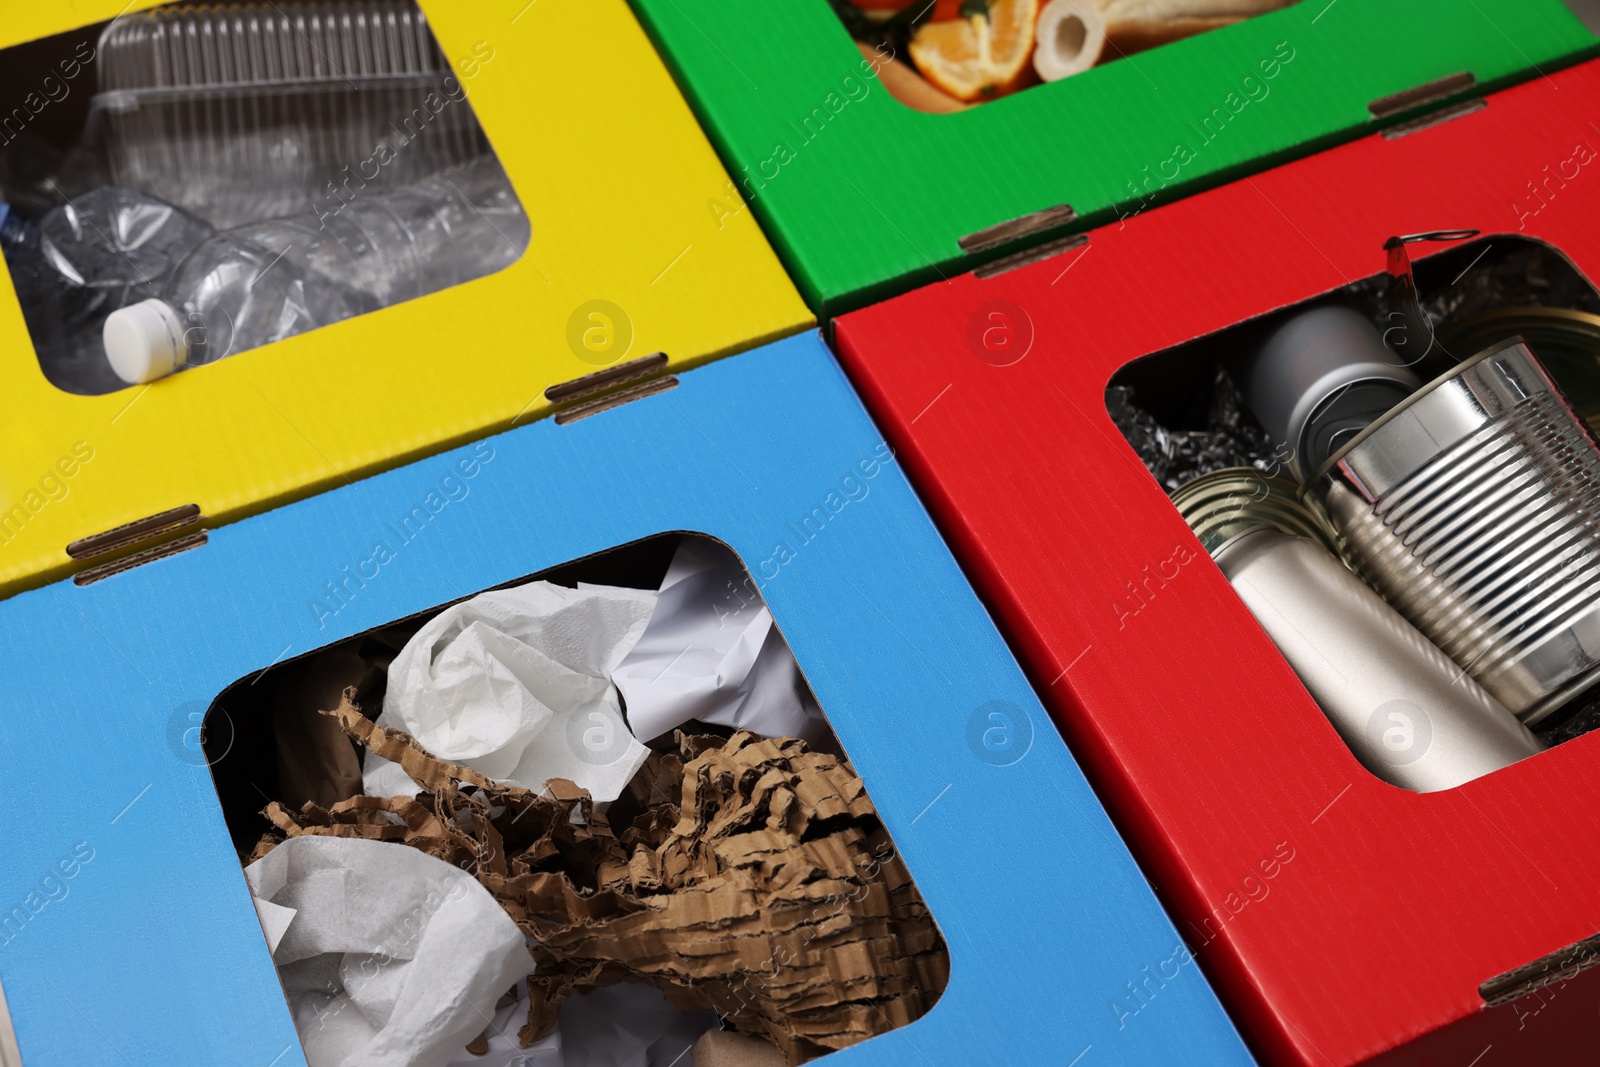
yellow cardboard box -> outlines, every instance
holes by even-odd
[[[195,505],[204,524],[225,522],[550,413],[546,387],[660,350],[674,371],[799,331],[813,321],[624,0],[486,0],[468,5],[422,0],[422,5],[531,221],[532,239],[520,261],[496,274],[154,382],[95,397],[58,391],[41,372],[8,275],[0,289],[0,596],[61,577],[107,558],[73,559],[66,546],[164,511]],[[18,6],[0,25],[0,49],[113,18],[125,9],[122,0],[84,0],[76,3]]]

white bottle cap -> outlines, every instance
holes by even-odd
[[[121,379],[131,384],[141,384],[171,374],[184,364],[187,352],[182,321],[174,307],[159,299],[151,298],[112,312],[103,326],[103,345],[109,365]]]

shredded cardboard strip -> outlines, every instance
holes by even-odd
[[[573,994],[625,981],[655,985],[680,1010],[711,1009],[738,1031],[768,1039],[795,1065],[912,1022],[927,1011],[947,983],[948,959],[944,944],[858,777],[836,757],[811,751],[797,739],[764,739],[744,731],[727,738],[677,735],[678,752],[653,754],[612,811],[634,809],[638,814],[617,834],[583,790],[557,778],[539,795],[432,757],[405,733],[380,727],[363,716],[349,688],[333,716],[352,740],[400,766],[426,790],[416,798],[355,796],[327,807],[307,802],[298,813],[274,802],[263,812],[278,830],[263,837],[248,859],[252,862],[292,835],[315,834],[385,840],[417,848],[474,874],[533,941],[538,970],[528,979],[529,1015],[519,1036],[524,1047],[552,1031],[562,1002]]]

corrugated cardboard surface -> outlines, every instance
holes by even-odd
[[[1206,962],[1256,1045],[1282,1064],[1349,1065],[1427,1035],[1385,1062],[1509,1064],[1590,1061],[1600,983],[1557,986],[1495,1011],[1482,1011],[1479,983],[1595,934],[1600,922],[1600,736],[1590,734],[1453,790],[1419,796],[1383,783],[1360,766],[1108,418],[1105,384],[1130,361],[1381,272],[1386,237],[1461,226],[1546,240],[1592,279],[1600,276],[1600,239],[1595,228],[1600,60],[1491,96],[1485,109],[1395,140],[1373,136],[1093,233],[1086,247],[984,282],[968,276],[838,320],[840,352],[1019,651],[1047,702]],[[1008,367],[983,361],[968,332],[998,308],[1032,348]],[[1178,546],[1196,555],[1129,616],[1129,591]],[[1246,881],[1282,841],[1296,853],[1259,899]]]
[[[475,5],[422,4],[447,58],[493,54],[463,85],[531,220],[533,238],[521,261],[495,275],[168,378],[95,398],[57,391],[42,375],[8,279],[0,283],[0,404],[0,595],[68,572],[67,543],[171,507],[197,502],[211,520],[226,520],[548,413],[543,388],[597,369],[568,346],[568,322],[580,305],[604,299],[623,309],[634,329],[630,358],[664,349],[673,367],[685,367],[802,329],[811,319],[751,215],[730,197],[728,178],[623,0],[507,0]],[[0,47],[111,18],[122,8],[120,0],[25,7],[6,13]],[[38,489],[76,451],[93,457],[46,495]],[[93,63],[78,77],[87,92]]]
[[[83,588],[61,583],[0,602],[0,670],[10,707],[0,797],[8,827],[0,902],[18,907],[81,841],[94,857],[0,949],[0,974],[28,1067],[106,1062],[283,1065],[301,1062],[298,1044],[208,777],[187,732],[223,687],[276,661],[543,568],[663,531],[698,530],[723,539],[743,557],[949,943],[953,976],[941,1000],[923,1020],[830,1057],[837,1064],[1068,1064],[1076,1055],[1096,1064],[1247,1064],[1249,1059],[1196,965],[1176,959],[1180,941],[895,463],[864,475],[883,442],[818,339],[799,337],[688,373],[679,388],[564,427],[550,420],[214,531],[209,545]],[[463,457],[480,461],[468,494],[447,504],[331,617],[315,604],[403,516],[439,489]],[[997,700],[1032,734],[1024,756],[1004,767],[968,740],[974,720]],[[1112,1009],[1148,981],[1149,999],[1133,1017]]]
[[[1088,226],[1141,209],[1151,197],[1166,200],[1371,128],[1368,102],[1465,70],[1491,88],[1551,70],[1595,45],[1595,40],[1558,0],[1478,0],[1466,6],[1445,0],[1313,0],[951,115],[926,115],[902,106],[860,71],[861,56],[825,0],[634,0],[634,4],[740,183],[814,309],[834,314],[961,271],[997,254],[963,256],[958,238],[1037,210],[1070,203]],[[1263,79],[1259,63],[1274,60],[1281,46],[1293,54],[1272,79]],[[1189,145],[1191,158],[1176,164],[1178,145]]]

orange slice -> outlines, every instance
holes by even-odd
[[[973,15],[965,19],[927,22],[916,29],[909,48],[913,63],[927,80],[957,99],[968,102],[1004,94],[1025,85],[1030,69],[1039,0],[991,0],[987,15]]]

